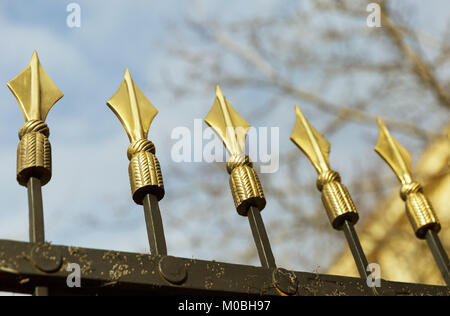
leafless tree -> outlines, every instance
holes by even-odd
[[[407,2],[381,1],[381,27],[370,28],[366,24],[368,1],[305,0],[293,9],[277,10],[275,14],[241,19],[226,19],[218,15],[202,17],[194,10],[187,14],[183,28],[174,29],[176,40],[170,42],[171,51],[183,64],[184,72],[175,75],[165,71],[164,83],[176,98],[197,95],[212,101],[205,105],[205,116],[212,102],[215,84],[220,84],[231,104],[254,126],[273,126],[280,123],[280,169],[277,173],[260,175],[269,204],[263,215],[279,265],[304,270],[325,269],[345,244],[341,235],[331,229],[320,201],[320,196],[315,187],[315,174],[313,168],[297,148],[287,139],[294,125],[294,104],[299,104],[310,122],[329,139],[332,146],[331,165],[340,172],[359,209],[362,220],[384,195],[399,187],[392,173],[373,152],[377,136],[376,117],[380,116],[414,157],[418,157],[430,141],[442,135],[443,127],[448,123],[450,104],[450,32],[430,35],[422,30],[415,18],[415,7],[409,7]],[[188,225],[185,218],[209,227],[190,236],[192,244],[201,247],[221,249],[211,255],[214,259],[250,263],[258,262],[247,224],[233,211],[224,164],[201,164],[196,166],[173,168],[170,172],[191,182],[176,194],[181,197],[197,194],[201,202],[184,211],[178,218],[168,218],[168,225],[179,225],[180,229]],[[245,105],[238,101],[247,100]]]

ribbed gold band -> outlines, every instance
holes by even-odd
[[[353,224],[357,223],[359,216],[347,188],[340,182],[340,177],[338,173],[334,171],[329,171],[319,175],[317,182],[317,186],[322,193],[322,201],[327,213],[327,214],[334,229],[341,230],[345,220],[349,221]]]
[[[154,153],[154,146],[149,140],[142,140],[141,141],[131,144],[128,151],[128,155],[130,159],[129,170],[130,183],[133,199],[137,204],[141,205],[143,204],[143,200],[146,194],[154,194],[160,201],[164,196],[164,188],[161,170],[159,162]],[[141,149],[140,151],[135,150],[136,148]]]
[[[237,213],[246,217],[250,206],[255,206],[261,211],[265,207],[266,203],[262,187],[257,174],[252,168],[252,164],[247,155],[241,159],[237,157],[233,156],[227,164],[227,169],[230,174],[230,186]]]
[[[31,120],[24,124],[19,131],[19,135],[20,141],[17,150],[17,171],[16,176],[17,180],[20,185],[27,186],[27,183],[30,177],[34,177],[40,180],[43,186],[51,180],[51,146],[49,140],[48,141],[49,130],[47,126],[43,121]]]
[[[406,212],[415,233],[418,238],[425,239],[426,232],[429,229],[439,232],[441,228],[439,221],[431,205],[428,200],[422,192],[422,187],[417,183],[413,182],[402,186],[401,193],[401,197],[406,203]]]

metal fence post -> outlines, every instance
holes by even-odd
[[[322,201],[333,228],[337,230],[343,230],[357,267],[359,273],[364,283],[365,283],[370,276],[367,270],[368,266],[368,262],[365,255],[354,227],[359,218],[356,208],[347,189],[341,182],[340,176],[337,172],[332,170],[329,165],[329,158],[330,144],[306,119],[298,106],[296,106],[296,123],[290,138],[304,153],[312,163],[318,174],[317,187],[322,193]],[[378,295],[377,289],[373,286],[372,290],[374,295]]]
[[[222,140],[231,157],[227,163],[227,169],[230,175],[230,185],[237,212],[243,216],[247,216],[249,221],[255,243],[262,266],[268,268],[276,268],[275,260],[271,248],[267,234],[260,213],[266,205],[266,201],[263,192],[262,186],[249,158],[245,153],[245,142],[246,134],[250,126],[236,111],[227,101],[223,95],[219,86],[217,86],[215,101],[209,113],[205,119],[206,124],[210,125]]]
[[[153,105],[145,96],[131,78],[130,72],[127,67],[122,83],[117,91],[106,103],[116,115],[124,127],[131,143],[127,151],[127,155],[130,161],[129,168],[130,183],[131,187],[133,200],[140,205],[144,205],[144,212],[150,248],[150,252],[155,255],[167,255],[167,250],[162,221],[158,203],[164,196],[164,189],[161,169],[158,160],[155,155],[155,147],[153,143],[147,139],[148,131],[152,121],[159,111]]]
[[[379,134],[375,150],[381,157],[391,168],[401,183],[401,189],[400,194],[406,205],[406,212],[415,234],[418,239],[426,239],[427,243],[447,285],[450,286],[450,262],[448,256],[439,239],[438,233],[442,228],[431,204],[422,192],[422,188],[420,184],[413,181],[410,169],[411,161],[411,156],[408,151],[394,139],[380,118],[378,118]]]
[[[45,243],[44,219],[41,186],[49,182],[51,178],[51,147],[48,139],[49,135],[49,129],[44,121],[50,109],[64,95],[59,89],[51,80],[45,72],[39,61],[38,56],[35,50],[29,64],[17,77],[8,82],[8,87],[16,98],[23,112],[26,122],[20,129],[18,134],[20,141],[17,152],[17,180],[19,184],[27,187],[28,191],[30,241],[34,243]],[[35,295],[48,295],[48,289],[44,287],[36,287]]]

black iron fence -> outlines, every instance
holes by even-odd
[[[297,106],[296,111],[297,121],[290,139],[304,152],[318,172],[317,187],[322,193],[322,201],[333,228],[343,231],[353,254],[360,278],[291,271],[277,267],[260,213],[266,204],[262,186],[250,160],[244,151],[245,135],[250,126],[227,101],[217,86],[215,102],[205,120],[217,133],[231,155],[226,167],[230,177],[230,186],[237,212],[248,219],[261,263],[260,267],[174,257],[168,254],[158,202],[165,196],[161,169],[155,154],[155,146],[146,136],[157,111],[133,81],[127,68],[122,84],[107,104],[121,121],[130,139],[127,155],[130,161],[129,172],[133,201],[143,206],[151,254],[145,254],[54,245],[45,241],[41,186],[51,180],[51,150],[49,140],[49,127],[44,123],[48,111],[63,95],[45,72],[34,52],[31,62],[24,71],[8,83],[24,114],[26,123],[19,130],[19,143],[17,153],[17,179],[20,185],[26,186],[28,190],[30,242],[0,240],[0,290],[38,295],[120,295],[149,294],[227,295],[450,295],[449,287],[387,281],[378,278],[367,261],[354,227],[359,217],[348,190],[341,182],[339,174],[330,168],[328,156],[330,144],[306,119]],[[401,182],[401,196],[405,200],[407,213],[418,238],[426,239],[447,284],[450,284],[448,257],[438,238],[440,224],[430,204],[422,192],[419,184],[413,181],[409,168],[410,158],[408,153],[389,133],[380,120],[380,136],[375,149],[391,167]]]

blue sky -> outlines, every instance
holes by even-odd
[[[50,127],[53,153],[53,177],[51,182],[43,189],[47,239],[56,243],[84,244],[94,247],[140,248],[129,244],[132,239],[145,239],[145,229],[139,229],[140,236],[126,236],[122,245],[120,237],[115,244],[109,243],[113,235],[117,236],[117,227],[110,230],[100,228],[95,224],[89,229],[82,225],[91,218],[104,217],[115,218],[114,208],[127,208],[127,213],[141,216],[142,210],[131,203],[128,180],[126,150],[129,141],[119,122],[104,103],[113,94],[121,82],[125,67],[129,67],[135,80],[157,107],[161,109],[162,97],[149,92],[148,85],[152,75],[157,76],[158,64],[164,53],[157,47],[164,47],[164,30],[163,21],[177,12],[166,2],[148,7],[144,1],[137,2],[131,7],[125,2],[96,2],[79,2],[82,10],[82,28],[72,30],[66,26],[66,2],[19,2],[1,2],[0,25],[2,36],[1,81],[6,83],[26,66],[34,49],[38,51],[41,63],[49,75],[65,95],[53,108],[46,121]],[[5,154],[1,156],[4,181],[0,184],[4,193],[0,198],[4,208],[0,225],[4,238],[27,240],[26,190],[14,184],[15,153],[17,144],[17,130],[23,123],[23,117],[17,104],[5,85],[0,91],[1,100],[8,100],[3,110],[0,127],[3,135],[10,135],[0,140]],[[156,139],[161,126],[160,114],[152,129],[151,136]],[[136,234],[136,230],[130,230],[127,235]],[[122,195],[123,199],[111,200]]]
[[[208,91],[202,98],[181,100],[174,104],[169,92],[152,88],[152,83],[158,82],[162,71],[177,73],[180,69],[167,53],[167,42],[170,35],[168,25],[178,25],[186,9],[198,14],[205,14],[216,9],[224,10],[220,3],[173,1],[150,2],[146,1],[77,1],[81,8],[81,28],[69,28],[66,24],[68,1],[13,1],[0,3],[0,40],[1,44],[0,81],[6,83],[0,90],[0,98],[4,100],[0,123],[2,152],[0,166],[2,176],[0,202],[4,207],[0,215],[0,230],[2,238],[28,240],[26,190],[15,182],[17,131],[24,121],[19,106],[5,85],[27,65],[35,48],[45,70],[65,95],[51,110],[46,121],[50,128],[53,159],[53,176],[51,182],[43,188],[46,228],[46,239],[54,243],[138,251],[148,251],[147,240],[141,207],[132,202],[129,190],[127,148],[129,143],[122,126],[105,104],[121,83],[125,67],[129,67],[134,80],[160,112],[151,127],[149,137],[154,141],[163,170],[170,164],[170,146],[162,146],[170,141],[170,131],[177,126],[192,127],[194,118],[202,118],[208,113],[215,90]],[[184,242],[186,232],[175,232],[166,227],[170,253],[191,257],[207,253],[211,249],[189,249]],[[228,3],[230,18],[239,18],[254,13],[251,6]],[[162,214],[164,219],[166,199],[170,199],[170,187],[182,183],[182,179],[165,177],[166,197],[161,203]],[[279,5],[271,1],[261,1],[257,10],[263,14],[268,14]]]
[[[48,74],[65,95],[53,108],[47,117],[53,154],[53,179],[43,189],[47,240],[57,244],[68,244],[87,247],[135,251],[148,251],[147,240],[142,209],[132,202],[129,186],[126,150],[129,143],[122,126],[105,104],[121,83],[125,68],[129,67],[135,82],[159,110],[150,130],[149,138],[155,143],[163,171],[170,168],[170,131],[177,126],[193,127],[193,119],[206,117],[213,100],[214,86],[202,95],[188,95],[178,100],[173,99],[170,91],[161,89],[160,78],[166,71],[176,76],[183,71],[183,66],[168,50],[167,45],[174,42],[171,26],[181,26],[186,12],[195,17],[216,17],[222,21],[269,15],[299,6],[297,1],[257,1],[77,1],[81,7],[81,28],[69,28],[66,24],[68,1],[0,1],[0,83],[1,114],[0,119],[0,172],[1,176],[0,187],[0,238],[28,240],[28,215],[26,189],[15,182],[17,131],[24,122],[19,106],[5,84],[14,77],[29,63],[33,50],[37,50],[42,64]],[[176,230],[165,224],[169,252],[175,255],[234,261],[218,249],[198,248],[185,240],[192,230],[205,230],[205,238],[214,232],[209,229],[207,223],[186,223],[186,231]],[[450,1],[434,0],[425,2],[410,0],[416,9],[415,17],[423,30],[431,34],[438,34],[449,23]],[[177,217],[177,208],[203,203],[200,197],[186,200],[182,206],[169,202],[176,186],[183,186],[183,179],[172,174],[165,178],[166,196],[161,205],[162,219],[184,220]],[[289,126],[281,135],[287,145],[291,146],[287,138],[295,119],[280,111],[280,116],[270,118],[272,126]],[[332,162],[334,157],[349,155],[347,138],[333,139]],[[256,93],[227,97],[236,108],[243,108],[257,97]],[[336,168],[344,174],[350,172],[351,164],[344,160],[334,160]],[[240,218],[233,224],[249,232],[248,224]],[[227,207],[231,217],[239,217],[234,213],[230,195]],[[182,45],[196,45],[193,39],[179,38]],[[223,176],[224,186],[229,185],[225,169]],[[346,130],[341,136],[354,134],[356,130]],[[312,176],[314,169],[305,172]]]

